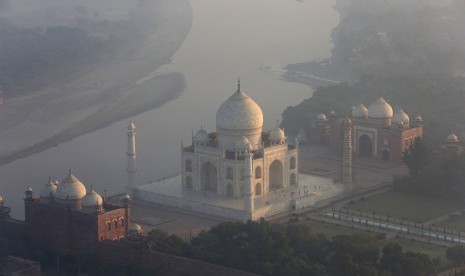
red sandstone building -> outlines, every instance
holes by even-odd
[[[120,240],[127,236],[130,219],[130,197],[127,195],[123,197],[121,206],[108,203],[98,194],[92,188],[87,191],[84,185],[70,173],[61,183],[53,182],[47,183],[43,190],[39,192],[40,197],[34,196],[30,187],[26,192],[25,205],[25,223],[28,236],[38,243],[56,250],[70,252],[76,252],[100,241],[109,240]]]
[[[417,116],[412,124],[408,115],[400,109],[394,113],[392,108],[383,98],[379,98],[367,108],[362,104],[353,107],[351,116],[352,122],[352,140],[354,153],[359,156],[380,159],[390,161],[402,161],[403,154],[415,140],[415,138],[422,137],[423,129],[423,121],[421,117]],[[328,119],[323,113],[318,114],[312,137],[314,142],[328,145],[338,153],[342,153],[343,141],[343,118],[336,118],[335,112],[331,112]]]

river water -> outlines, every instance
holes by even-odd
[[[285,108],[311,96],[312,90],[307,86],[280,80],[282,67],[288,64],[329,57],[331,47],[330,32],[338,24],[339,16],[332,8],[336,0],[191,0],[193,15],[192,29],[185,42],[174,56],[171,63],[161,67],[155,72],[148,72],[144,80],[150,82],[150,77],[167,72],[182,72],[186,80],[186,89],[178,99],[133,118],[136,124],[138,183],[142,184],[179,172],[181,141],[190,144],[192,130],[196,131],[202,126],[208,131],[215,131],[216,110],[236,89],[236,79],[240,76],[242,89],[261,106],[264,114],[264,130],[273,128]],[[126,148],[127,144],[126,129],[129,121],[123,121],[39,153],[0,167],[0,194],[3,194],[7,205],[12,207],[12,217],[23,218],[23,193],[28,185],[38,192],[50,177],[62,179],[70,168],[87,187],[91,185],[101,194],[105,188],[110,195],[123,191],[126,184]],[[152,89],[156,92],[155,84]]]

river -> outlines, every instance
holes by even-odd
[[[296,104],[312,95],[312,91],[308,86],[281,80],[282,67],[288,64],[329,57],[332,46],[329,33],[338,24],[339,16],[332,8],[336,0],[191,0],[193,15],[193,25],[187,39],[169,63],[154,72],[147,72],[147,77],[140,80],[150,83],[151,76],[169,72],[182,72],[186,81],[185,91],[180,97],[160,107],[132,118],[136,124],[138,179],[139,184],[174,174],[179,171],[181,141],[190,144],[192,130],[196,131],[202,126],[208,131],[215,131],[215,117],[217,108],[235,91],[237,80],[240,76],[242,89],[261,106],[264,114],[264,130],[272,128],[281,117],[282,111],[288,106]],[[0,167],[0,192],[4,197],[7,205],[12,207],[12,217],[23,218],[23,193],[28,185],[38,192],[50,177],[62,179],[69,169],[88,187],[92,185],[100,193],[107,189],[109,195],[123,191],[126,184],[126,129],[129,121],[123,121],[28,157]]]

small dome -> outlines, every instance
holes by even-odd
[[[415,121],[423,121],[422,117],[419,115],[415,118]]]
[[[59,185],[56,191],[56,198],[64,200],[69,199],[73,200],[74,199],[82,199],[86,194],[86,189],[82,182],[80,181],[73,175],[69,172],[68,176],[62,181],[61,185]]]
[[[449,143],[458,143],[459,141],[458,137],[454,133],[450,133],[452,134],[449,134],[446,140]]]
[[[4,200],[2,196],[0,194],[0,206],[3,206],[4,204]]]
[[[392,118],[393,114],[393,110],[391,106],[381,97],[374,101],[368,108],[368,117],[370,118],[379,119]]]
[[[270,139],[272,142],[279,143],[285,140],[286,138],[284,131],[279,127],[275,127],[277,128],[272,129],[269,134],[270,135]]]
[[[25,190],[28,192],[32,192],[33,191],[31,186],[27,186],[29,187]]]
[[[141,234],[143,233],[143,229],[139,224],[133,223],[132,223],[129,229],[130,232],[132,233]]]
[[[401,109],[400,109],[393,115],[392,120],[393,123],[402,124],[404,125],[409,124],[409,120],[410,120],[409,116]]]
[[[330,113],[330,116],[336,116],[336,113],[333,109]]]
[[[362,118],[366,119],[368,115],[368,110],[363,104],[359,103],[359,104],[353,107],[352,110],[352,117],[355,118]]]
[[[103,204],[103,200],[101,196],[91,188],[89,192],[88,191],[86,195],[82,200],[82,206],[85,207],[93,207],[100,206]]]
[[[209,141],[209,136],[207,132],[205,130],[201,129],[196,133],[194,137],[194,141],[197,142],[205,143]]]
[[[248,139],[244,136],[242,136],[242,138],[236,141],[236,145],[235,149],[238,151],[244,151],[248,149],[250,149],[250,143]]]
[[[49,180],[42,189],[39,193],[40,197],[53,197],[55,196],[57,187],[56,186],[53,182]]]
[[[317,116],[317,120],[320,121],[327,121],[327,118],[325,114],[321,113],[320,112]]]

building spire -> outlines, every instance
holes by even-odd
[[[136,174],[137,170],[136,163],[136,147],[135,134],[136,136],[134,122],[130,121],[127,134],[128,138],[127,159],[127,175],[128,179],[127,186],[127,192],[131,194],[132,190],[136,188]]]
[[[239,92],[241,90],[240,85],[240,76],[238,79],[238,83],[237,87],[238,85],[237,91]]]

